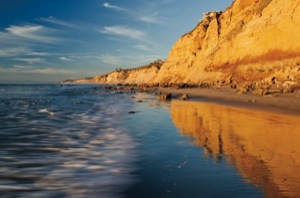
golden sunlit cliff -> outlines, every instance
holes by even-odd
[[[232,5],[223,12],[215,12],[205,13],[203,19],[193,31],[182,36],[172,49],[167,60],[160,71],[157,78],[157,82],[176,82],[180,81],[186,83],[212,82],[230,80],[237,82],[252,81],[256,82],[261,81],[269,77],[275,77],[275,80],[282,81],[291,81],[297,79],[299,82],[300,58],[300,42],[298,41],[300,29],[300,2],[296,0],[236,0]]]
[[[259,89],[279,90],[281,93],[284,89],[300,84],[300,44],[299,40],[300,26],[300,2],[297,0],[236,0],[224,12],[220,11],[204,13],[203,18],[198,24],[195,29],[181,37],[175,44],[171,50],[167,59],[161,67],[146,67],[122,71],[117,71],[95,77],[92,81],[96,83],[116,84],[120,83],[139,84],[145,83],[152,84],[177,84],[184,83],[196,85],[204,85],[216,87],[224,86],[231,88],[236,88],[244,92],[251,91],[256,89],[258,94],[263,94]]]

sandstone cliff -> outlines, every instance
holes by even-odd
[[[185,83],[197,85],[218,86],[216,87],[225,86],[233,88],[237,88],[243,92],[251,91],[256,89],[262,89],[277,90],[281,91],[288,87],[294,86],[300,83],[300,4],[299,0],[235,0],[232,5],[223,12],[222,11],[205,13],[202,20],[198,24],[195,29],[181,37],[175,44],[171,50],[169,55],[162,67],[152,68],[142,68],[116,72],[95,77],[94,81],[100,83],[135,83],[164,84]],[[262,94],[260,90],[256,93]]]
[[[140,68],[124,69],[119,69],[115,71],[105,74],[98,75],[92,78],[88,78],[73,80],[66,80],[62,82],[64,83],[89,83],[110,84],[143,84],[153,82],[157,76],[157,75],[160,70],[160,69],[164,62],[161,60],[157,60],[147,65],[139,67]]]
[[[260,84],[269,83],[271,79],[280,83],[290,82],[290,84],[299,83],[300,65],[300,43],[298,40],[300,37],[300,2],[296,0],[236,0],[233,4],[222,13],[218,12],[206,13],[203,19],[194,30],[189,33],[182,36],[172,49],[168,58],[158,74],[155,82],[183,82],[193,84],[208,82],[206,83],[229,82],[259,82]]]
[[[123,69],[104,75],[100,75],[95,77],[95,81],[98,83],[107,84],[120,84],[118,83],[125,84],[141,84],[151,82],[155,79],[163,63],[163,61],[162,60],[158,60],[148,65],[137,68],[121,70]]]
[[[167,60],[156,78],[156,82],[182,82],[194,84],[205,82],[229,81],[242,82],[263,82],[269,78],[274,78],[279,81],[283,82],[288,81],[299,82],[300,66],[300,2],[296,0],[236,0],[233,4],[222,13],[218,12],[206,13],[203,19],[194,30],[189,33],[182,36],[172,49]]]

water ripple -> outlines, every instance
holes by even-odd
[[[86,91],[82,94],[83,87],[60,88],[49,86],[34,87],[35,89],[28,87],[24,90],[14,86],[3,89],[6,93],[0,92],[0,118],[1,122],[0,131],[0,197],[119,197],[119,192],[135,180],[130,173],[135,170],[134,163],[136,156],[136,142],[127,132],[125,128],[120,124],[119,120],[126,110],[123,105],[129,102],[127,98],[121,98],[122,102],[118,102],[120,96],[115,96],[108,94],[97,94],[97,88],[84,87]]]

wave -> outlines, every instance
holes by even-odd
[[[130,99],[118,95],[95,93],[95,87],[69,87],[60,89],[48,87],[37,95],[27,95],[22,99],[31,104],[34,100],[35,106],[16,106],[16,102],[10,102],[8,106],[1,105],[0,118],[2,123],[0,134],[0,193],[6,197],[51,197],[55,196],[62,197],[119,197],[122,190],[135,181],[131,173],[136,170],[135,164],[137,142],[128,132],[125,126],[121,124],[122,115],[126,114]],[[17,95],[12,94],[4,98],[0,93],[0,98],[9,101],[13,101]],[[72,92],[71,98],[68,93]],[[84,88],[85,93],[81,94]]]

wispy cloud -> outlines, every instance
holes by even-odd
[[[30,69],[34,68],[34,66],[22,65],[14,65],[13,67],[15,68],[24,70],[25,69]]]
[[[28,42],[50,43],[56,43],[61,40],[60,39],[52,35],[55,33],[55,30],[39,25],[35,25],[30,25],[18,26],[12,25],[6,29],[5,27],[5,31],[0,31],[0,43],[3,43],[13,45],[19,45]]]
[[[45,62],[45,60],[40,58],[14,58],[16,59],[12,59],[18,61],[26,62],[30,64],[36,63],[40,63]]]
[[[9,58],[14,57],[20,57],[24,56],[35,57],[55,56],[59,56],[61,54],[56,53],[38,52],[28,48],[22,47],[3,47],[2,49],[0,45],[0,57],[5,57]],[[26,63],[26,61],[24,58],[23,61],[24,59]]]
[[[164,4],[166,4],[163,2],[158,5],[155,4],[150,6],[151,7],[144,6],[146,7],[142,9],[138,9],[133,11],[133,9],[125,9],[125,8],[114,5],[112,5],[106,2],[107,3],[103,3],[103,6],[107,8],[115,10],[124,12],[136,20],[148,23],[155,24],[163,24],[162,21],[162,20],[159,16],[157,11],[154,11],[158,9],[159,5]]]
[[[163,24],[163,21],[161,17],[160,17],[158,12],[152,12],[152,10],[151,10],[147,12],[150,12],[148,13],[141,13],[137,14],[136,19],[137,17],[137,20],[148,23],[153,24]]]
[[[13,57],[27,54],[31,52],[31,50],[26,48],[20,47],[14,47],[16,48],[11,47],[13,48],[8,48],[0,49],[0,57]]]
[[[51,16],[47,18],[41,18],[37,19],[38,21],[51,23],[56,25],[63,26],[69,28],[75,29],[79,29],[80,27],[79,25],[65,21],[55,18]]]
[[[138,30],[130,28],[129,27],[116,25],[117,26],[109,26],[105,27],[101,30],[100,31],[101,33],[106,34],[117,36],[122,36],[127,37],[138,40],[142,40],[145,39],[146,35],[143,31]]]
[[[142,15],[138,17],[138,20],[143,21],[149,23],[157,24],[161,24],[161,21],[157,18],[153,16],[147,15],[149,16],[143,15]]]
[[[53,43],[59,41],[59,39],[55,37],[51,36],[51,35],[53,32],[53,30],[39,25],[33,25],[15,26],[14,25],[4,29],[7,31],[5,32],[0,32],[0,38],[15,39],[23,39],[41,42],[44,43]]]
[[[70,70],[61,69],[49,68],[44,68],[42,69],[36,69],[24,71],[24,73],[42,74],[72,74],[76,73],[76,71]]]
[[[139,45],[134,45],[133,48],[146,51],[152,51],[152,49],[147,46],[142,44],[137,44]]]
[[[106,8],[107,8],[119,11],[129,11],[127,9],[114,5],[108,4],[110,3],[105,2],[104,4],[103,2],[103,6]]]
[[[29,66],[18,65],[14,65],[14,67],[12,68],[1,68],[0,66],[0,72],[7,73],[21,73],[38,74],[48,74],[46,75],[53,74],[68,74],[68,75],[77,73],[78,71],[62,69],[52,68],[38,68],[31,66],[27,67]]]
[[[142,22],[145,22],[149,24],[153,24],[166,25],[165,20],[166,22],[165,18],[162,17],[160,13],[164,12],[164,10],[162,10],[164,6],[172,1],[173,0],[165,1],[159,0],[161,1],[149,1],[145,2],[142,9],[140,9],[141,7],[137,9],[133,12],[129,12],[127,13],[136,18],[134,19]]]
[[[74,59],[63,56],[59,58],[60,60],[65,61],[74,61]]]
[[[100,56],[101,61],[104,63],[112,65],[120,65],[122,63],[122,59],[120,57],[111,55],[109,54],[104,54]]]
[[[130,67],[134,67],[139,66],[143,64],[146,64],[155,60],[160,59],[161,59],[161,57],[160,55],[150,54],[146,55],[140,54],[139,55],[135,54],[131,54],[123,55],[125,54],[120,55],[104,54],[100,56],[100,60],[104,63],[114,66],[119,67],[123,67],[125,66]],[[132,63],[133,62],[137,65],[131,65]]]
[[[28,52],[28,54],[26,55],[33,56],[49,56],[52,54],[45,52]]]

